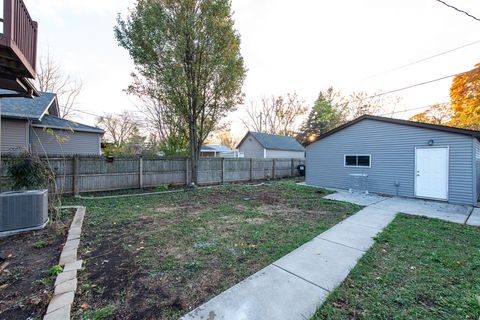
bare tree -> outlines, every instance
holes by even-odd
[[[109,140],[118,148],[125,144],[127,142],[131,135],[138,131],[139,123],[137,119],[128,111],[124,111],[120,114],[107,114],[97,119],[97,125],[105,130],[105,135],[107,140]]]
[[[366,92],[353,92],[350,96],[344,98],[344,103],[336,106],[344,116],[345,120],[349,121],[364,115],[376,115],[385,114],[389,108],[394,108],[399,102],[401,98],[394,96],[385,96],[378,92],[373,94],[369,94]]]
[[[57,94],[59,105],[59,110],[60,112],[59,117],[64,118],[72,117],[75,113],[74,109],[77,98],[81,92],[83,85],[82,81],[77,79],[73,79],[70,75],[66,75],[62,69],[62,67],[48,51],[47,52],[46,56],[40,57],[37,75],[38,86],[42,92],[52,92]]]
[[[260,107],[253,101],[247,109],[248,119],[241,119],[247,129],[258,132],[282,135],[294,136],[297,130],[299,124],[298,121],[307,112],[308,108],[303,100],[300,100],[296,93],[288,94],[285,96],[273,96],[269,98],[263,97],[261,100],[261,105]]]
[[[181,138],[187,142],[188,138],[188,131],[187,126],[181,118],[180,118],[168,108],[158,99],[154,98],[153,95],[142,95],[137,97],[141,100],[137,105],[138,110],[142,113],[144,117],[143,122],[145,126],[149,131],[153,139],[159,144],[165,144],[173,136]]]

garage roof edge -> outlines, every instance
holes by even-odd
[[[459,128],[433,124],[418,122],[407,120],[391,118],[369,115],[363,115],[338,127],[327,132],[321,135],[314,140],[306,143],[305,146],[307,146],[316,142],[333,134],[342,130],[363,120],[372,120],[409,126],[441,131],[471,136],[476,138],[480,140],[480,131]]]

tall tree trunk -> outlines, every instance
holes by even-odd
[[[195,184],[196,186],[198,183],[198,167],[199,155],[199,151],[196,127],[195,124],[190,124],[190,151],[191,163],[190,167],[191,173],[191,182]]]

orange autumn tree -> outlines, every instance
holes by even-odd
[[[454,116],[454,112],[452,106],[448,103],[437,103],[426,110],[411,117],[409,120],[420,122],[427,123],[442,125],[450,125],[451,120]]]
[[[451,103],[455,111],[455,115],[448,125],[470,129],[479,130],[480,128],[480,63],[475,65],[475,68],[471,70],[458,75],[454,77],[450,91]]]

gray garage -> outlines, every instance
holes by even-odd
[[[368,192],[438,200],[454,203],[471,205],[476,204],[480,189],[480,131],[476,131],[388,118],[366,115],[345,124],[319,137],[306,147],[306,183],[311,185],[344,189],[349,189],[356,183],[354,178],[361,177],[366,181]]]

